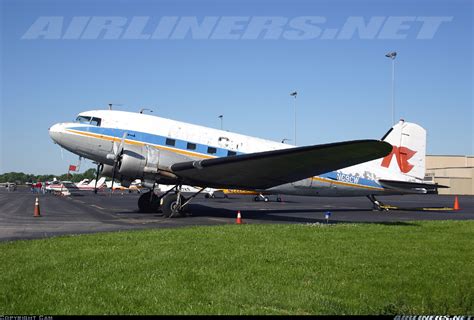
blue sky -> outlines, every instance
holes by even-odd
[[[428,130],[428,154],[473,154],[473,1],[337,1],[233,1],[93,1],[87,0],[47,1],[1,0],[1,127],[0,172],[19,171],[39,174],[66,172],[69,164],[77,163],[77,157],[65,150],[62,157],[59,147],[50,140],[47,130],[52,124],[71,120],[81,111],[106,107],[109,102],[121,104],[117,109],[136,111],[144,106],[154,109],[154,114],[197,124],[220,128],[219,114],[224,114],[224,126],[227,130],[274,140],[293,137],[294,100],[288,94],[297,89],[297,145],[305,145],[364,138],[380,138],[391,126],[391,61],[383,55],[392,50],[399,52],[395,61],[395,117],[418,123]],[[22,39],[38,17],[62,17],[64,30],[74,17],[121,17],[130,22],[133,17],[149,16],[150,22],[145,31],[152,32],[160,18],[168,16],[203,18],[207,16],[282,17],[290,19],[305,16],[325,17],[326,21],[320,27],[341,29],[349,17],[362,17],[368,21],[374,17],[452,17],[452,21],[441,24],[431,39],[418,39],[419,25],[414,23],[400,32],[406,39],[366,39],[356,35],[347,40],[314,38],[306,40],[264,39],[265,35],[253,40],[230,40],[194,39],[191,33],[182,39],[145,40],[105,39],[103,35],[95,39]],[[83,169],[91,166],[90,162],[84,162]]]

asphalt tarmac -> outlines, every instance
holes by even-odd
[[[42,238],[61,235],[152,228],[163,228],[205,225],[236,224],[237,210],[240,210],[243,222],[247,224],[270,223],[326,223],[325,214],[330,211],[330,223],[357,223],[414,224],[420,220],[474,220],[474,196],[459,196],[460,211],[440,209],[446,207],[453,207],[454,196],[426,195],[393,196],[379,197],[384,203],[400,207],[400,209],[380,212],[371,210],[372,206],[368,199],[363,197],[340,197],[336,198],[283,196],[283,202],[277,202],[275,196],[269,196],[270,202],[255,202],[252,196],[231,195],[229,199],[222,198],[206,199],[199,195],[189,206],[190,216],[177,218],[166,218],[158,213],[139,213],[137,207],[138,194],[102,192],[96,195],[89,192],[67,197],[57,196],[49,194],[34,194],[26,190],[11,192],[0,191],[0,241]],[[36,196],[39,200],[41,217],[34,217],[34,208]]]

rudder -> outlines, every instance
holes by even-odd
[[[419,125],[401,120],[401,121],[393,126],[382,139],[393,146],[392,152],[382,159],[381,166],[389,169],[390,170],[395,170],[407,177],[407,181],[413,178],[423,180],[425,176],[426,141],[426,130]]]

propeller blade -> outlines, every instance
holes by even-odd
[[[117,145],[115,141],[114,142],[113,146],[114,156],[114,162],[112,175],[111,194],[113,193],[113,188],[115,175],[118,163],[119,163],[121,155],[123,151],[124,141],[128,133],[126,132],[124,132],[122,137],[118,146],[118,148],[116,147]]]
[[[116,141],[114,141],[113,144],[113,151],[112,149],[114,157],[116,157],[116,156],[118,153],[118,145]]]
[[[122,151],[124,143],[124,141],[128,133],[126,132],[125,131],[120,142],[119,146],[118,151],[115,155],[116,155],[116,159],[117,157]]]
[[[117,165],[118,161],[115,161],[114,163],[114,167],[112,171],[112,185],[110,187],[110,194],[111,196],[114,191],[114,185],[115,177],[115,173],[117,170]]]
[[[97,194],[97,185],[99,177],[99,175],[101,170],[100,168],[102,164],[100,163],[97,164],[96,177],[94,189],[94,193]]]
[[[113,191],[113,188],[115,176],[115,172],[116,170],[115,171],[116,166],[114,165],[112,176],[111,190],[110,194],[112,195]]]

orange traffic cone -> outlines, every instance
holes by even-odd
[[[460,210],[458,199],[458,196],[455,196],[455,198],[453,210]]]
[[[239,210],[237,214],[236,224],[241,224],[243,223],[241,218],[241,214]]]
[[[37,196],[36,198],[34,210],[34,217],[41,217],[40,211],[39,200]]]

